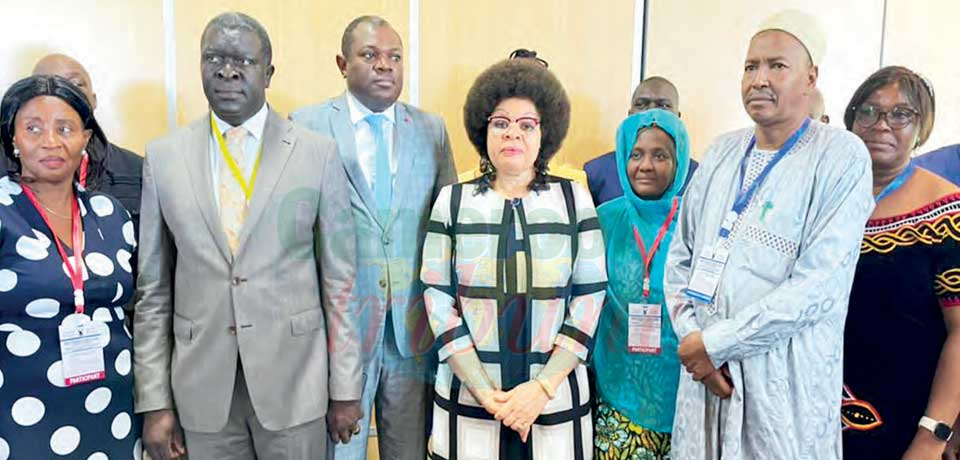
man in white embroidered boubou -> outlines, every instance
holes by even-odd
[[[678,350],[682,366],[673,431],[672,457],[687,460],[802,458],[828,460],[842,458],[839,415],[842,384],[842,349],[844,320],[864,225],[872,209],[870,159],[862,142],[850,133],[809,119],[809,98],[816,85],[825,40],[814,19],[804,13],[789,10],[768,20],[751,39],[743,69],[742,104],[756,126],[720,136],[705,152],[701,168],[687,190],[667,262],[664,289],[676,334],[681,341]]]

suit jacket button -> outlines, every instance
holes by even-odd
[[[381,288],[386,288],[387,286],[387,284],[385,280],[381,279],[379,282],[380,289]]]
[[[242,281],[240,277],[234,277],[233,279],[232,277],[231,284],[234,286],[238,286],[240,285]]]
[[[386,235],[384,235],[381,240],[383,244],[383,245],[387,245],[391,244],[391,240],[392,241],[390,237]]]
[[[237,331],[235,326],[229,326],[228,329],[228,333],[231,335],[236,335]]]

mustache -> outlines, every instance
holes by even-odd
[[[777,100],[777,96],[773,91],[767,90],[751,90],[744,99],[748,101],[758,99],[765,99],[775,101]]]

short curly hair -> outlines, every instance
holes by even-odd
[[[531,100],[540,115],[541,145],[535,165],[537,174],[530,188],[537,191],[546,181],[547,164],[560,148],[569,128],[570,116],[570,103],[566,93],[559,81],[547,68],[531,59],[507,59],[494,64],[478,76],[468,93],[463,111],[464,123],[468,136],[481,158],[481,162],[490,164],[487,149],[487,136],[488,118],[499,103],[508,98],[521,98]],[[485,173],[481,181],[488,185],[494,173]]]

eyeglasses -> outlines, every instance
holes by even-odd
[[[495,134],[499,135],[502,134],[508,130],[512,124],[516,123],[519,127],[522,134],[525,135],[532,133],[537,130],[540,124],[540,119],[533,117],[521,117],[514,120],[504,116],[491,116],[487,118],[488,124],[488,129]]]
[[[883,111],[879,107],[868,104],[857,106],[854,110],[855,120],[857,124],[864,128],[869,128],[878,123],[881,118],[885,119],[887,124],[891,129],[896,130],[902,129],[910,125],[919,114],[917,111],[911,108],[902,106],[896,106],[888,111]]]

